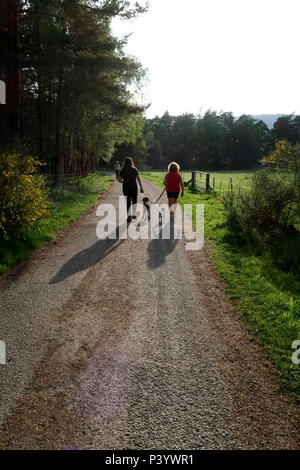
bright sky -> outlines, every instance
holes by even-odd
[[[152,103],[147,113],[148,117],[162,114],[167,110],[174,115],[190,112],[197,114],[201,110],[232,111],[235,115],[250,114],[300,113],[300,83],[299,38],[300,0],[150,0],[150,11],[137,19],[125,22],[114,22],[113,32],[118,35],[132,32],[126,51],[130,54],[136,56],[148,71],[148,82],[144,89],[145,100]]]

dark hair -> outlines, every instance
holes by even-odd
[[[126,157],[123,163],[122,170],[122,171],[125,170],[125,171],[129,169],[130,168],[134,168],[134,162],[132,158],[130,157]]]

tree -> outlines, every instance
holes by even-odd
[[[148,148],[148,159],[147,163],[148,163],[155,169],[160,169],[164,167],[165,163],[163,157],[163,150],[161,145],[159,141],[158,140],[154,140]]]
[[[113,37],[110,26],[113,17],[131,18],[147,9],[137,3],[132,9],[126,0],[49,0],[45,2],[41,0],[25,0],[20,5],[20,64],[23,80],[24,123],[25,137],[42,160],[47,163],[47,169],[57,176],[63,172],[84,172],[94,169],[96,164],[101,159],[109,160],[114,153],[115,145],[119,145],[131,138],[133,118],[142,112],[143,108],[135,103],[129,90],[129,85],[137,84],[142,80],[144,73],[139,63],[124,53],[125,39],[119,40]]]
[[[261,154],[261,147],[262,141],[261,128],[257,125],[257,121],[249,116],[244,115],[234,122],[228,141],[228,150],[231,160],[231,169],[245,169],[254,168],[258,165]]]
[[[18,27],[19,23],[18,10],[18,0],[0,0],[0,80],[4,80],[6,93],[6,104],[0,104],[0,146],[2,147],[10,143],[20,132],[20,79],[18,59],[19,47],[19,40]]]
[[[263,121],[259,121],[245,115],[236,121],[232,113],[219,113],[209,110],[203,115],[197,116],[186,114],[179,116],[171,116],[166,112],[161,118],[157,117],[146,121],[144,131],[144,137],[147,143],[148,154],[153,158],[147,161],[157,169],[159,164],[165,168],[171,160],[176,160],[184,170],[195,168],[205,170],[240,169],[255,168],[263,156],[274,148],[274,137]]]
[[[275,139],[277,140],[281,140],[285,139],[289,141],[292,141],[293,137],[293,115],[288,115],[290,116],[282,116],[278,118],[273,127],[273,134]]]

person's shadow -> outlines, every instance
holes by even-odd
[[[149,243],[148,248],[148,261],[147,263],[149,268],[153,270],[156,269],[164,264],[167,256],[171,254],[174,250],[179,240],[175,238],[175,231],[174,222],[168,222],[165,226],[165,230],[170,230],[170,237],[167,239],[162,239],[163,227],[160,227],[159,234],[159,239],[154,239]]]
[[[67,262],[55,276],[51,279],[50,284],[56,284],[61,282],[70,277],[78,272],[86,270],[95,265],[100,261],[110,254],[120,246],[125,240],[120,240],[120,236],[124,233],[127,228],[127,222],[121,226],[117,228],[116,238],[112,239],[98,240],[95,244],[88,248],[83,250],[77,254]]]

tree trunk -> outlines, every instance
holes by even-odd
[[[0,4],[0,35],[4,50],[7,50],[7,57],[1,58],[0,79],[4,80],[6,87],[6,103],[0,107],[1,112],[0,117],[0,143],[5,145],[13,142],[18,136],[20,132],[20,68],[18,55],[19,51],[18,33],[19,27],[18,0],[3,0]]]
[[[61,64],[59,68],[59,78],[57,95],[56,118],[55,154],[54,166],[55,182],[57,185],[59,182],[59,178],[61,173],[61,169],[60,165],[61,161],[61,121],[62,105],[61,101],[62,97],[62,92],[63,70],[63,65]]]
[[[43,89],[42,77],[41,66],[41,51],[40,28],[40,9],[39,0],[37,0],[36,5],[36,33],[37,63],[36,68],[37,66],[37,73],[38,95],[38,105],[37,103],[38,111],[39,147],[39,152],[41,160],[44,161],[45,157],[44,127],[43,112],[43,100],[44,96]]]

